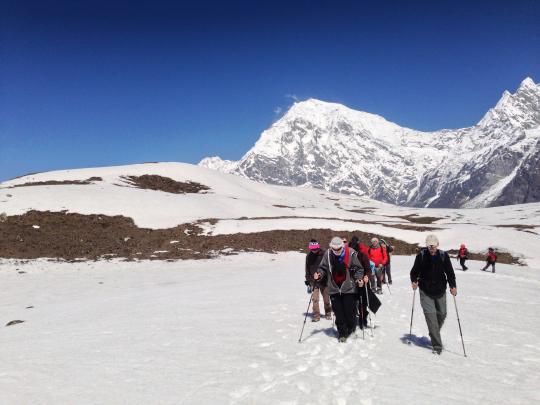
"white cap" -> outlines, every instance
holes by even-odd
[[[344,244],[342,238],[341,238],[337,236],[335,237],[333,237],[330,243],[330,247],[337,250],[338,249],[342,248]]]
[[[426,246],[439,246],[439,241],[435,234],[429,234],[426,238]]]

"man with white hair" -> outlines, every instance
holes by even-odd
[[[440,332],[446,317],[446,288],[447,282],[450,287],[450,292],[453,296],[457,295],[456,281],[454,272],[450,258],[447,252],[438,249],[439,243],[437,237],[433,234],[429,234],[426,238],[426,248],[422,248],[417,255],[413,266],[410,272],[411,286],[414,291],[420,286],[420,301],[423,309],[431,340],[434,353],[440,354],[442,350],[442,342]]]
[[[356,327],[356,293],[357,291],[356,286],[363,287],[364,279],[364,269],[355,251],[344,244],[342,238],[338,237],[334,237],[330,243],[330,247],[325,253],[317,271],[313,275],[314,280],[323,279],[326,275],[326,284],[335,316],[335,321],[338,331],[338,341],[345,342],[348,336],[353,333]]]

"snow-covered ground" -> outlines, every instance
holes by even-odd
[[[307,322],[302,343],[297,343],[309,298],[303,284],[304,255],[297,253],[267,254],[259,253],[225,257],[207,261],[143,262],[98,261],[72,264],[39,260],[24,263],[11,260],[0,260],[1,293],[0,298],[0,402],[4,404],[117,404],[397,404],[480,404],[497,403],[528,404],[540,402],[538,387],[540,379],[540,294],[540,271],[522,266],[497,265],[497,274],[478,271],[483,263],[470,261],[469,272],[456,271],[458,290],[457,302],[467,354],[464,358],[453,301],[448,294],[448,317],[441,334],[446,348],[440,357],[427,348],[404,343],[409,330],[413,294],[407,277],[414,257],[394,256],[392,296],[385,289],[372,338],[370,331],[338,344],[331,321]],[[416,297],[413,333],[415,342],[426,341],[427,329]],[[26,322],[3,328],[8,321],[18,319]]]

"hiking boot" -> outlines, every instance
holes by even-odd
[[[347,338],[348,337],[342,336],[338,338],[338,342],[342,343],[346,342]]]
[[[325,313],[325,318],[326,320],[330,320],[332,319],[332,315],[331,313],[327,313],[326,315]]]
[[[377,288],[376,293],[377,294],[382,295],[383,293],[382,288]]]
[[[495,270],[492,270],[492,273],[495,273]]]
[[[392,285],[392,280],[389,280],[388,283],[390,285]]]
[[[319,322],[320,320],[320,318],[312,318],[311,322]]]
[[[442,351],[442,347],[436,346],[433,349],[433,353],[435,353],[439,355],[440,355]]]

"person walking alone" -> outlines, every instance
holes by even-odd
[[[495,264],[497,260],[497,256],[494,251],[494,249],[490,247],[488,250],[488,253],[486,257],[486,264],[482,269],[482,271],[486,271],[489,266],[491,265],[492,267],[492,273],[495,273]]]
[[[463,271],[469,270],[468,269],[468,268],[465,264],[466,260],[468,260],[468,250],[465,245],[466,244],[461,244],[458,253],[457,257],[459,261]]]
[[[309,252],[306,256],[305,267],[305,283],[313,292],[312,296],[313,312],[312,322],[319,322],[321,317],[319,303],[319,299],[321,295],[324,303],[325,317],[327,319],[332,319],[332,312],[329,294],[326,285],[326,279],[314,280],[313,275],[317,270],[322,260],[324,253],[320,247],[319,242],[312,238],[308,245]]]
[[[450,292],[453,296],[457,296],[457,291],[455,275],[450,258],[447,252],[438,249],[439,243],[438,238],[433,234],[429,234],[426,239],[426,248],[422,248],[415,258],[415,261],[410,273],[411,286],[413,290],[420,288],[420,301],[424,314],[428,328],[434,353],[440,354],[443,347],[440,332],[445,320],[447,312],[446,307],[446,289],[447,283],[450,287]]]

